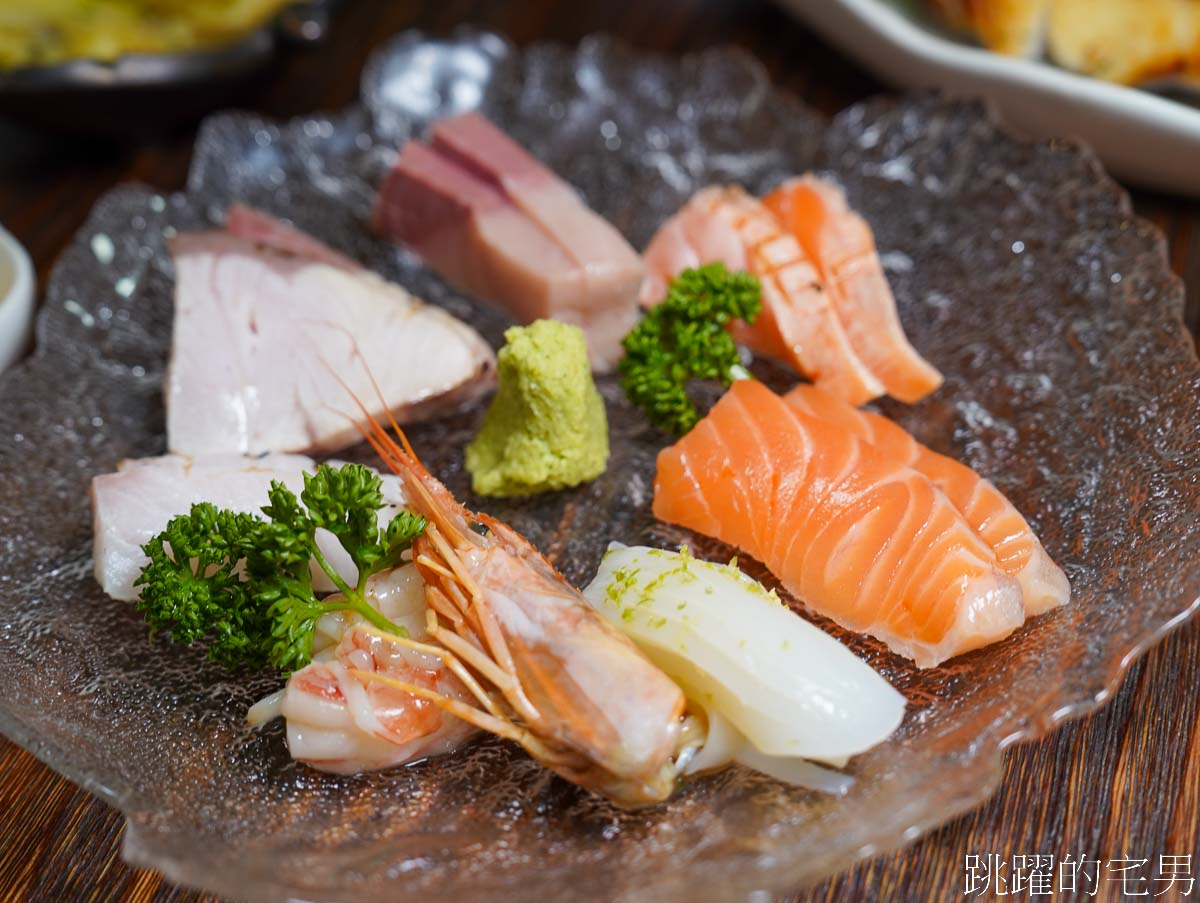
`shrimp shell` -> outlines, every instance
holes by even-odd
[[[426,583],[427,634],[481,679],[473,707],[422,688],[389,681],[390,686],[411,691],[481,728],[520,743],[535,759],[569,780],[628,806],[666,800],[679,781],[675,758],[684,748],[682,724],[686,702],[683,691],[622,634],[606,622],[528,541],[500,521],[468,511],[421,465],[398,426],[393,422],[400,446],[375,421],[364,436],[407,487],[411,508],[429,519],[425,532],[413,545],[413,560]]]

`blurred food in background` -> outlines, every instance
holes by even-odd
[[[257,28],[294,0],[99,0],[0,0],[0,69],[53,65],[80,59],[110,62],[125,54],[164,54],[209,48],[235,39]]]
[[[128,142],[190,123],[214,109],[245,98],[258,79],[266,75],[279,50],[322,42],[339,4],[336,0],[0,0],[0,116],[50,130]]]
[[[1113,82],[1135,84],[1164,79],[1182,79],[1200,84],[1200,0],[926,0],[951,25],[976,37],[984,46],[1001,53],[1032,58],[1046,57],[1066,69]]]

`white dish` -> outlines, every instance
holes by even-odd
[[[31,262],[25,250],[10,233],[0,227],[0,371],[4,370],[17,360],[26,350],[32,325],[35,290],[35,282]]]
[[[1004,56],[953,40],[928,27],[902,2],[895,0],[777,0],[780,4],[884,80],[908,88],[938,87],[958,96],[983,96],[992,102],[1008,123],[1037,137],[1076,137],[1091,145],[1113,173],[1132,182],[1155,189],[1200,196],[1200,110],[1141,90],[1098,81],[1041,62]]]

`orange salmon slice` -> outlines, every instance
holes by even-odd
[[[928,477],[848,431],[797,409],[757,381],[737,381],[693,431],[658,455],[653,510],[656,517],[720,539],[761,560],[790,592],[813,609],[847,628],[879,638],[895,652],[925,668],[1004,638],[1023,623],[1025,615],[1019,583],[1001,570],[994,553],[945,494]]]
[[[785,182],[764,198],[764,204],[796,239],[816,266],[852,348],[882,383],[888,395],[908,403],[916,402],[939,387],[943,379],[939,371],[921,357],[908,341],[898,315],[895,300],[878,255],[872,230],[866,220],[849,207],[842,189],[828,181],[808,174]]]
[[[753,325],[738,323],[732,331],[737,339],[757,351],[784,361],[825,389],[852,404],[861,404],[884,393],[884,387],[856,352],[823,284],[817,268],[794,236],[785,230],[763,203],[737,186],[714,186],[699,191],[682,210],[661,227],[643,253],[647,274],[641,293],[642,304],[652,305],[663,300],[669,280],[688,267],[721,260],[730,270],[746,270],[758,277],[762,285],[762,310]]]
[[[1066,576],[1050,557],[1022,515],[993,484],[962,463],[933,451],[918,442],[899,425],[876,413],[858,410],[813,386],[799,385],[783,396],[787,404],[805,415],[817,418],[846,433],[857,437],[897,461],[925,475],[954,505],[995,555],[1001,570],[1021,586],[1026,616],[1038,615],[1067,603],[1070,598],[1070,586]]]

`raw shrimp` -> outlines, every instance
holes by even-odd
[[[517,742],[536,760],[571,781],[627,806],[666,800],[676,786],[682,769],[701,743],[681,689],[592,607],[527,540],[499,521],[467,510],[420,464],[399,427],[392,424],[403,448],[374,420],[363,434],[405,485],[410,508],[429,519],[424,533],[413,546],[413,561],[424,579],[428,641],[443,646],[456,669],[466,664],[481,680],[467,684],[475,704],[430,686],[379,670],[351,668],[350,676],[412,694],[473,725]],[[402,646],[412,641],[377,635]]]
[[[414,565],[408,564],[371,576],[364,592],[371,605],[408,632],[409,638],[391,637],[351,613],[328,613],[317,623],[313,662],[291,676],[284,690],[259,702],[248,714],[248,721],[258,724],[282,714],[287,722],[287,744],[292,757],[320,770],[345,774],[385,768],[452,751],[467,742],[478,729],[446,713],[435,704],[365,675],[373,675],[418,686],[452,699],[471,699],[467,684],[474,680],[441,649],[426,643],[423,583]]]

